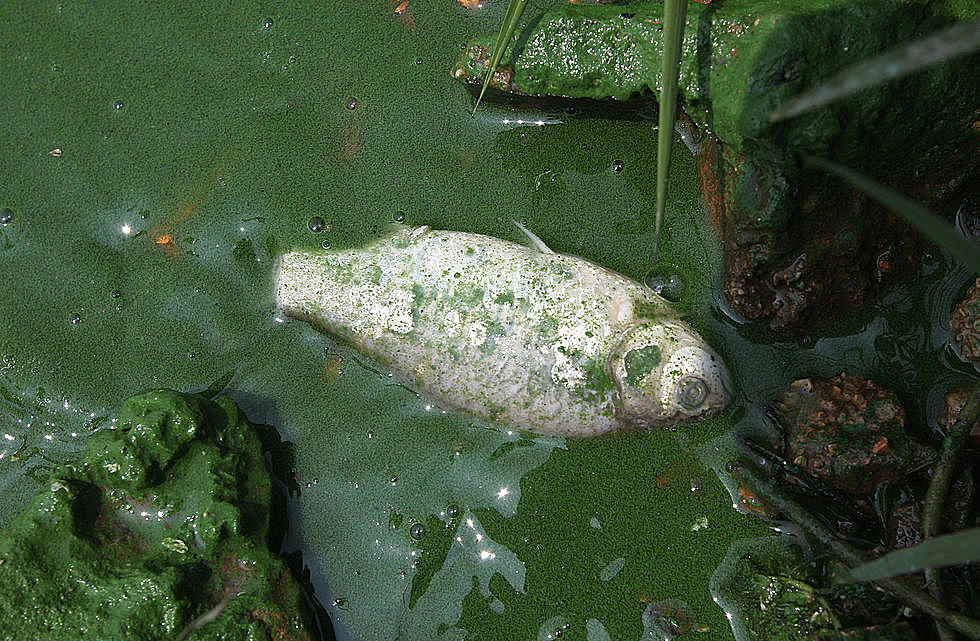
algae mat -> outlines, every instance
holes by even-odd
[[[561,252],[578,254],[639,279],[646,272],[652,230],[655,133],[647,123],[545,113],[517,115],[489,106],[470,118],[471,100],[448,76],[465,42],[497,25],[504,3],[470,10],[448,0],[413,0],[399,14],[388,0],[336,0],[317,4],[204,3],[177,8],[124,2],[4,3],[0,13],[10,28],[3,45],[0,266],[0,486],[0,526],[10,522],[54,464],[73,458],[122,398],[154,386],[199,391],[233,370],[227,390],[253,421],[274,425],[295,446],[297,461],[287,551],[301,549],[317,599],[334,618],[338,637],[356,639],[515,638],[630,639],[644,634],[643,613],[651,603],[684,601],[703,639],[732,638],[724,613],[710,599],[707,582],[733,540],[762,533],[761,524],[732,510],[730,497],[695,451],[732,425],[725,417],[672,433],[656,431],[588,442],[532,437],[466,421],[431,406],[352,353],[300,323],[284,321],[273,308],[271,274],[273,258],[284,249],[353,246],[375,237],[392,219],[519,239],[509,220],[516,217]],[[712,249],[702,224],[691,161],[685,158],[674,171],[675,196],[662,256],[686,277],[685,307],[702,330],[713,292]]]

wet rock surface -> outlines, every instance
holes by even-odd
[[[963,298],[955,307],[950,318],[950,327],[953,341],[961,358],[971,363],[976,367],[980,367],[980,279],[977,279],[968,289]]]
[[[856,191],[828,185],[818,180],[791,180],[772,164],[756,162],[706,134],[696,157],[704,207],[722,244],[725,261],[725,294],[733,309],[747,320],[766,321],[773,330],[794,332],[817,326],[843,312],[865,306],[900,277],[911,272],[920,247],[913,231],[903,222]]]
[[[776,405],[776,411],[783,426],[786,442],[785,458],[799,468],[837,488],[853,495],[868,495],[879,486],[894,480],[920,467],[933,457],[931,450],[911,439],[905,430],[905,413],[896,395],[868,380],[843,373],[829,380],[801,379],[793,382]]]

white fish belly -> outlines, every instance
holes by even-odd
[[[491,421],[544,433],[587,436],[618,429],[614,402],[615,387],[606,370],[606,360],[637,315],[650,316],[670,313],[669,305],[632,280],[577,257],[540,252],[486,235],[418,229],[401,231],[365,249],[320,253],[292,252],[281,257],[276,288],[279,303],[288,315],[306,320],[343,339],[402,378],[406,384],[448,409],[460,409]]]

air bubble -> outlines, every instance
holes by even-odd
[[[416,65],[420,65],[423,64],[423,60],[421,58],[417,58],[415,62]]]
[[[424,535],[424,526],[420,523],[416,523],[411,526],[410,530],[410,534],[413,539],[417,540],[421,539]]]
[[[374,433],[373,431],[369,431],[366,433],[366,437],[369,439],[373,439],[375,434]]]
[[[120,110],[124,107],[123,102],[119,101],[115,101],[113,107],[114,105],[114,109],[119,110]]]
[[[674,273],[663,275],[662,274],[650,273],[644,279],[645,284],[655,293],[670,301],[676,302],[683,297],[685,290],[684,282],[679,274]]]
[[[320,217],[316,216],[311,218],[308,222],[308,226],[311,232],[318,233],[324,230],[325,224],[324,220]]]
[[[78,324],[81,322],[81,318],[79,314],[75,313],[74,313],[70,315],[69,319],[71,324]]]
[[[272,19],[266,18],[263,23],[263,28],[268,29],[272,27],[274,23]]]
[[[110,297],[116,299],[121,297],[121,292],[118,290],[112,290],[110,293]]]
[[[402,211],[398,211],[394,213],[393,218],[396,222],[403,222],[405,219],[405,215]]]
[[[5,225],[11,222],[13,218],[13,211],[8,208],[0,208],[0,224]]]
[[[356,109],[359,105],[359,101],[355,98],[352,97],[347,100],[346,107],[347,109],[352,111]]]
[[[326,240],[325,240],[320,243],[321,248],[325,249],[325,250],[330,248],[329,242]]]
[[[395,476],[391,476],[389,480],[390,484],[394,486],[395,485],[397,484],[397,477]]]
[[[614,160],[612,164],[612,168],[614,172],[621,172],[624,167],[624,165],[622,161],[618,160]]]
[[[447,515],[450,519],[454,519],[459,516],[459,508],[454,505],[450,505],[446,511]]]

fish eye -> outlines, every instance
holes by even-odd
[[[708,387],[705,381],[699,377],[691,376],[685,376],[680,380],[677,395],[678,401],[680,405],[687,409],[694,409],[702,405],[706,400],[708,393]]]

